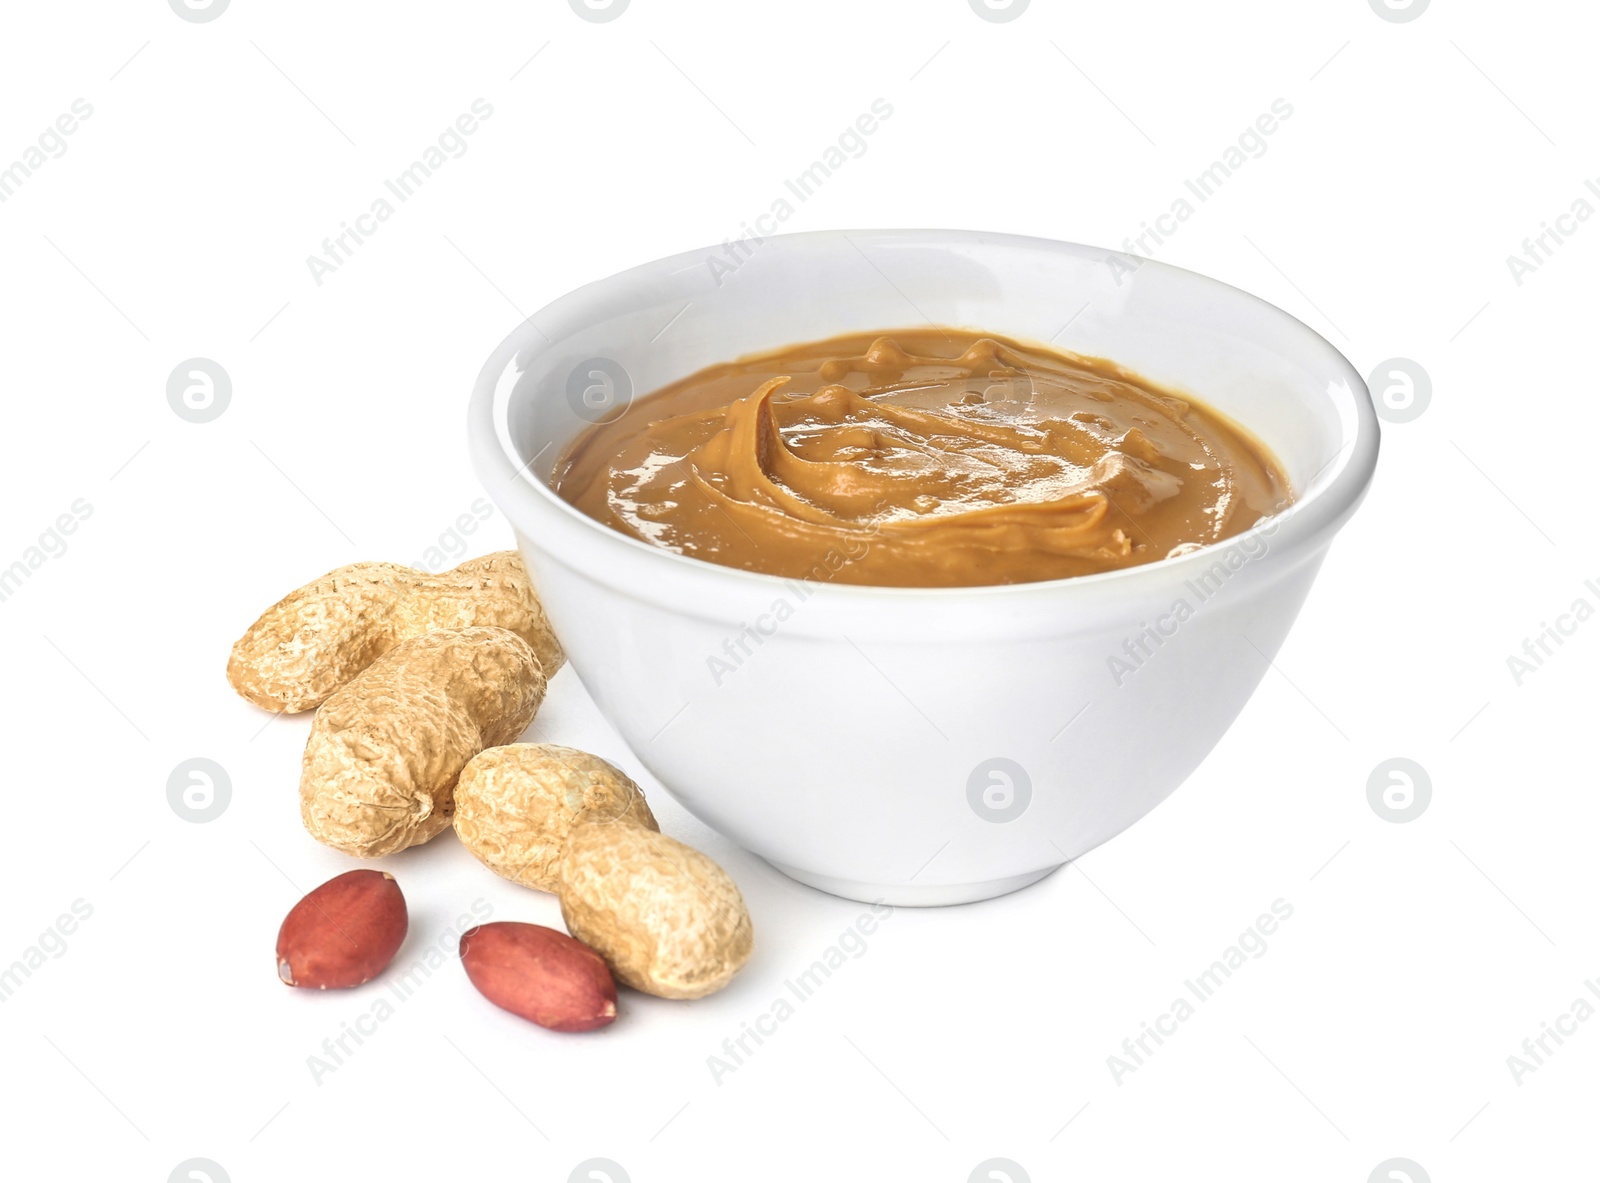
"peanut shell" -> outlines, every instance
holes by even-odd
[[[543,697],[547,682],[531,645],[516,634],[495,626],[429,632],[401,643],[332,695],[317,712],[303,758],[300,791],[303,823],[317,840],[361,858],[377,857],[428,841],[450,824],[454,788],[463,766],[483,749],[511,742],[528,727]]]
[[[563,918],[573,936],[602,954],[618,979],[639,990],[665,998],[700,998],[724,987],[749,958],[754,944],[750,918],[738,888],[721,868],[706,855],[655,831],[628,824],[585,822],[573,827],[559,874],[559,896]]]
[[[511,630],[533,646],[548,679],[560,668],[565,659],[517,551],[501,551],[466,562],[436,575],[388,562],[364,562],[342,567],[294,591],[261,615],[232,647],[227,670],[229,681],[244,698],[265,709],[292,713],[314,708],[397,644],[431,630],[493,625]]]
[[[454,825],[459,838],[476,857],[498,875],[528,887],[556,892],[559,867],[572,826],[584,820],[626,823],[654,830],[659,828],[637,784],[605,760],[580,750],[549,744],[518,744],[485,750],[468,763],[456,788]]]

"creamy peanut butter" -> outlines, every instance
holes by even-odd
[[[1109,362],[956,329],[920,328],[883,335],[861,334],[802,344],[702,370],[633,403],[617,418],[588,429],[567,448],[552,477],[557,493],[589,516],[623,533],[686,556],[778,576],[886,586],[968,586],[1048,580],[1140,565],[1237,534],[1291,502],[1290,488],[1273,458],[1241,428],[1189,398],[1168,394]]]

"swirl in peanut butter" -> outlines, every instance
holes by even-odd
[[[1288,484],[1265,448],[1216,412],[1157,388],[1108,362],[952,329],[927,328],[809,343],[705,369],[635,402],[620,416],[579,435],[559,462],[552,480],[557,493],[589,516],[627,535],[693,558],[778,576],[885,586],[968,586],[1049,580],[1139,565],[1237,534],[1290,503]]]

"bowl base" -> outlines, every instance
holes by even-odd
[[[929,907],[969,903],[1006,895],[1036,883],[1067,864],[1059,864],[1016,876],[974,883],[937,885],[897,884],[888,885],[842,879],[816,874],[767,860],[776,869],[798,882],[836,896],[865,903],[884,903],[892,906]]]

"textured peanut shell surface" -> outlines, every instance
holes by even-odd
[[[543,697],[547,683],[533,648],[517,634],[495,626],[429,632],[401,643],[332,695],[317,712],[303,758],[300,789],[302,817],[309,832],[320,841],[358,857],[382,856],[429,840],[450,824],[454,789],[461,770],[480,750],[514,741],[530,723]]]
[[[605,760],[580,750],[549,744],[516,744],[487,750],[471,760],[462,773],[455,794],[454,828],[465,846],[494,873],[528,887],[556,892],[560,865],[570,831],[577,822],[588,820],[629,824],[655,831],[659,828],[637,784]]]
[[[696,999],[722,989],[747,960],[754,946],[751,921],[740,892],[724,871],[707,856],[658,832],[632,825],[585,822],[573,827],[559,874],[559,895],[563,917],[571,935],[602,954],[619,980],[646,993],[673,999]]]
[[[262,614],[233,646],[228,664],[228,680],[243,697],[266,709],[293,713],[313,708],[402,641],[433,630],[495,625],[517,634],[533,647],[548,679],[565,659],[517,551],[503,551],[474,559],[436,575],[392,563],[366,562],[340,568],[295,591]]]

